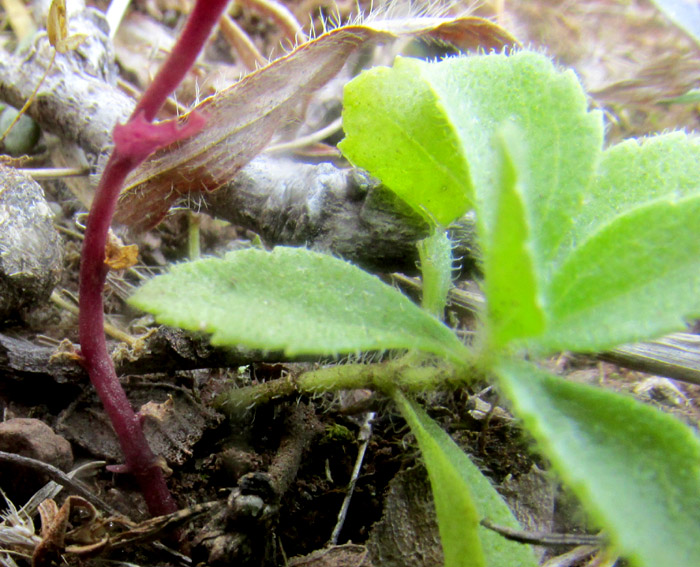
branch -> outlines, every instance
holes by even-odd
[[[300,163],[292,160],[261,156],[250,163],[237,174],[233,180],[215,192],[204,195],[201,202],[209,214],[254,231],[270,246],[281,245],[303,246],[332,253],[374,271],[415,273],[418,258],[416,243],[428,235],[428,225],[393,194],[360,170],[339,168],[329,163],[314,165]],[[455,256],[463,258],[466,267],[472,267],[471,258],[475,257],[475,230],[473,217],[467,216],[452,228],[451,233],[456,246]]]
[[[78,495],[97,507],[107,511],[113,515],[120,515],[117,511],[91,492],[80,482],[75,480],[61,470],[54,466],[39,460],[12,453],[8,453],[4,451],[0,451],[0,462],[4,463],[13,464],[34,471],[44,474],[52,481],[60,485]]]
[[[233,368],[259,362],[275,363],[287,359],[281,352],[211,347],[205,337],[167,327],[159,327],[156,332],[145,338],[138,354],[125,352],[122,346],[115,346],[112,352],[116,371],[119,375],[138,375],[207,368]],[[88,375],[73,353],[62,354],[53,347],[42,346],[23,339],[13,337],[0,333],[0,374],[5,382],[11,380],[45,388],[49,386],[42,381],[49,380],[59,384],[84,384]],[[314,358],[306,358],[302,360],[315,361],[328,360],[327,356]]]
[[[414,272],[417,258],[415,243],[427,235],[427,224],[358,170],[341,169],[327,163],[312,165],[262,156],[254,160],[219,190],[202,198],[201,202],[210,214],[256,232],[270,245],[306,245],[319,250],[329,251],[372,270]],[[111,74],[96,77],[92,68],[83,69],[83,46],[79,56],[59,54],[55,68],[40,91],[40,103],[30,106],[30,113],[43,129],[77,143],[89,154],[98,154],[112,144],[111,131],[116,124],[126,122],[134,107],[134,102],[107,81],[112,79]],[[0,99],[20,107],[44,71],[48,60],[48,48],[44,58],[42,49],[19,58],[0,49]],[[87,9],[86,16],[72,20],[72,26],[78,25],[77,32],[105,40],[95,45],[95,60],[101,44],[104,65],[113,65],[113,54],[108,40],[98,24],[102,15]],[[455,232],[459,256],[471,257],[473,245],[473,222],[466,220]],[[85,101],[96,102],[85,113]]]
[[[126,121],[134,106],[134,101],[115,87],[117,72],[112,45],[106,32],[107,25],[103,15],[97,10],[90,8],[71,16],[71,31],[85,34],[88,39],[76,51],[56,55],[55,63],[38,92],[37,100],[29,107],[28,114],[38,122],[43,130],[77,143],[89,154],[98,154],[111,144],[111,132],[117,123]],[[34,44],[18,55],[0,49],[0,99],[17,108],[22,107],[46,70],[53,51],[46,36],[39,35]]]

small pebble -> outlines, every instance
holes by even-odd
[[[39,127],[35,121],[24,113],[6,136],[2,145],[3,152],[13,156],[20,156],[31,153],[34,149],[40,137],[41,132]],[[13,122],[19,113],[18,110],[12,107],[6,107],[0,114],[0,135],[4,134]]]
[[[0,424],[0,451],[32,458],[54,466],[64,471],[70,470],[73,465],[73,456],[70,443],[65,439],[57,434],[47,425],[39,420],[31,418],[14,418]],[[49,480],[45,475],[30,470],[25,467],[13,465],[3,462],[0,466],[0,486],[8,495],[15,504],[21,505]]]

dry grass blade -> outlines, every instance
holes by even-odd
[[[20,41],[24,40],[32,35],[35,31],[36,27],[33,21],[31,13],[31,8],[27,6],[20,0],[2,0],[2,6],[7,20],[14,33],[16,38]]]
[[[157,224],[176,200],[189,192],[214,191],[234,176],[236,172],[263,151],[277,130],[303,113],[311,95],[336,75],[352,53],[371,42],[388,41],[403,36],[420,37],[449,43],[463,50],[475,48],[492,49],[514,44],[515,40],[504,30],[487,20],[475,17],[435,18],[430,17],[377,21],[337,28],[301,45],[287,55],[248,75],[236,84],[201,103],[194,110],[207,116],[207,125],[199,134],[157,152],[129,177],[119,200],[115,220],[138,230],[145,230]]]
[[[25,552],[31,552],[40,539],[35,532],[35,528],[30,516],[16,507],[10,499],[4,493],[0,488],[0,495],[4,499],[6,510],[0,514],[0,553],[10,550],[21,550]]]

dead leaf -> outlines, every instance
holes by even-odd
[[[138,263],[138,246],[134,244],[132,245],[123,245],[122,241],[110,232],[108,237],[108,241],[105,250],[105,263],[111,270],[121,270],[129,268]]]
[[[331,546],[323,549],[317,550],[305,556],[293,558],[287,563],[288,567],[373,567],[373,563],[368,556],[368,552],[365,546],[348,543],[340,546]]]
[[[66,8],[65,0],[52,0],[49,10],[47,22],[47,32],[50,44],[60,53],[65,53],[74,50],[82,44],[88,37],[84,34],[80,34],[68,35],[68,30]]]
[[[2,0],[2,6],[4,10],[6,19],[9,23],[16,37],[19,41],[23,41],[33,34],[36,29],[31,13],[31,8],[25,4],[22,0]]]
[[[168,464],[182,465],[192,456],[193,448],[208,428],[215,427],[221,420],[221,416],[199,402],[185,389],[166,384],[132,379],[127,388],[129,398],[134,408],[139,408],[144,433],[154,453],[165,458]],[[97,456],[116,461],[123,459],[118,440],[95,394],[91,392],[77,400],[61,413],[56,428],[64,437]]]
[[[165,516],[155,517],[137,524],[122,516],[102,517],[92,504],[83,498],[75,495],[69,495],[60,509],[53,499],[48,499],[39,504],[38,508],[41,519],[41,541],[36,545],[32,557],[32,567],[49,567],[67,562],[63,556],[73,555],[82,558],[92,557],[115,549],[133,546],[158,539],[168,532],[202,515],[220,508],[222,503],[215,501],[198,504]],[[77,525],[71,524],[78,518]]]
[[[41,541],[36,547],[32,556],[32,567],[49,567],[54,564],[61,562],[61,555],[65,549],[65,540],[72,504],[75,499],[84,500],[79,497],[69,496],[59,510],[55,500],[47,499],[39,504],[38,509],[41,520]]]
[[[193,110],[208,118],[204,129],[186,140],[172,144],[154,154],[128,177],[118,203],[115,220],[136,230],[146,230],[156,225],[165,215],[176,200],[189,193],[214,191],[228,181],[245,165],[263,151],[279,128],[286,125],[304,112],[310,96],[336,75],[352,53],[371,42],[389,41],[403,36],[418,37],[450,43],[462,50],[477,48],[498,49],[518,43],[506,31],[489,21],[478,17],[443,18],[424,17],[369,22],[337,28],[303,44],[287,55],[248,75],[232,86],[203,101]]]

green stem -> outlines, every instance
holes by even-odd
[[[198,213],[190,211],[187,216],[188,220],[188,256],[191,261],[199,259],[201,255],[200,240],[200,228],[201,218]]]
[[[442,320],[452,279],[452,246],[446,231],[436,226],[430,236],[418,242],[417,246],[419,254],[423,285],[422,307],[436,317]]]
[[[454,389],[472,381],[482,375],[471,366],[455,366],[446,362],[409,353],[401,358],[377,364],[355,364],[335,365],[304,373],[297,377],[288,377],[269,381],[264,383],[231,390],[219,396],[215,401],[215,406],[233,415],[250,408],[274,400],[302,394],[313,395],[333,391],[352,389],[370,389],[388,393],[398,387],[403,392],[415,392],[432,391],[438,389]]]

